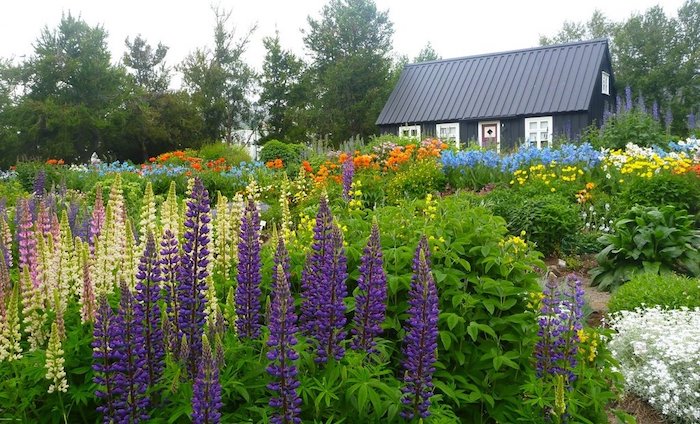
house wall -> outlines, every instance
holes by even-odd
[[[603,57],[598,73],[594,87],[589,108],[588,115],[590,123],[595,122],[597,126],[601,127],[603,120],[604,112],[605,110],[614,111],[617,93],[615,87],[614,77],[610,60],[609,54],[606,50],[606,54]],[[610,76],[610,87],[609,89],[610,95],[602,94],[602,71],[607,72]]]
[[[555,139],[557,138],[566,136],[572,140],[578,141],[580,138],[582,133],[592,122],[588,112],[583,110],[582,112],[578,112],[555,115],[553,117],[553,135]]]

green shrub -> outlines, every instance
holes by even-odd
[[[281,159],[285,167],[288,167],[293,165],[297,165],[301,163],[302,154],[305,150],[305,146],[301,144],[294,144],[286,143],[276,140],[272,140],[265,143],[260,152],[260,161],[265,162],[272,161],[276,159]]]
[[[664,139],[665,133],[660,123],[653,119],[652,115],[636,110],[630,111],[610,116],[607,120],[604,126],[599,129],[593,125],[582,138],[589,140],[594,147],[598,148],[602,147],[614,149],[624,149],[627,143],[634,143],[639,146],[648,147],[659,143],[659,141]]]
[[[691,308],[700,307],[700,279],[687,277],[669,273],[661,275],[649,273],[644,273],[636,276],[613,293],[608,305],[610,313],[625,310],[632,310],[643,306],[647,307],[660,306],[675,309],[683,307]]]
[[[446,182],[445,176],[439,163],[431,160],[419,161],[410,163],[408,167],[397,172],[387,184],[387,201],[390,203],[396,203],[403,199],[410,199],[423,198],[429,193],[434,193],[444,190]]]
[[[693,172],[682,174],[673,174],[664,172],[655,175],[651,178],[644,178],[640,177],[632,179],[621,193],[621,201],[630,205],[639,204],[645,206],[659,206],[670,205],[679,210],[685,210],[692,214],[700,213],[700,178]]]
[[[224,158],[227,164],[235,166],[242,162],[251,162],[252,159],[245,147],[238,145],[228,145],[224,143],[215,143],[213,144],[208,144],[201,147],[198,152],[198,156],[202,158],[205,161],[214,161],[220,158]]]
[[[591,270],[592,284],[604,290],[611,290],[629,280],[636,274],[642,272],[650,272],[656,274],[672,271],[695,276],[700,275],[700,232],[694,229],[693,217],[682,211],[678,211],[672,206],[665,206],[661,208],[636,206],[614,224],[614,233],[601,236],[598,240],[606,246],[596,257],[599,266]]]
[[[562,236],[579,232],[582,226],[580,211],[577,206],[570,203],[568,199],[558,194],[530,194],[508,189],[495,190],[487,196],[488,203],[495,214],[501,216],[505,219],[512,234],[519,234],[524,231],[528,240],[534,242],[538,250],[544,254],[549,255],[562,250]]]

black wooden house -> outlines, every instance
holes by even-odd
[[[406,65],[397,84],[377,120],[380,132],[420,138],[432,136],[461,143],[473,142],[482,147],[509,150],[520,144],[531,144],[540,148],[550,145],[554,137],[565,136],[570,139],[578,139],[582,131],[592,124],[600,125],[603,121],[604,111],[613,109],[616,96],[608,42],[604,39],[504,52]]]

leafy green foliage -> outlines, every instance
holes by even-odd
[[[524,231],[528,240],[532,241],[543,254],[549,255],[561,250],[562,235],[572,234],[578,232],[582,226],[579,208],[571,203],[568,199],[559,194],[535,194],[529,195],[505,188],[504,190],[495,190],[486,197],[494,213],[503,217],[507,221],[511,233],[520,234]]]
[[[395,176],[388,182],[386,190],[387,194],[387,200],[391,203],[395,203],[403,199],[423,198],[429,193],[440,192],[444,190],[446,182],[444,174],[439,163],[432,161],[417,161],[411,163],[406,167],[397,172]]]
[[[304,150],[304,145],[298,144],[283,143],[283,142],[276,140],[270,140],[263,146],[260,152],[260,161],[265,162],[272,161],[276,159],[282,159],[284,166],[287,167],[294,164],[298,165],[301,161],[302,153]]]
[[[633,110],[613,115],[609,117],[604,126],[599,129],[595,127],[590,128],[587,134],[584,138],[589,140],[593,146],[597,148],[624,149],[627,143],[634,143],[640,146],[647,147],[657,144],[664,139],[665,132],[660,122],[654,120],[650,114],[634,109]]]
[[[670,205],[679,210],[684,210],[692,214],[700,213],[700,179],[693,171],[685,174],[676,174],[665,172],[661,172],[650,178],[637,177],[632,179],[624,188],[621,193],[620,203],[630,205],[639,204],[645,206]]]
[[[658,274],[672,271],[695,276],[700,275],[700,232],[694,228],[693,217],[682,211],[678,211],[672,206],[666,206],[662,208],[635,206],[614,224],[614,233],[601,236],[598,240],[606,246],[596,257],[598,266],[591,271],[593,285],[603,290],[611,290],[629,280],[637,273],[643,271]]]
[[[608,306],[611,313],[624,310],[633,310],[639,307],[646,307],[661,306],[676,309],[684,307],[691,308],[700,307],[700,279],[687,277],[668,273],[661,275],[645,273],[636,276],[613,293]]]
[[[202,158],[205,161],[215,161],[221,158],[224,158],[227,164],[236,165],[242,162],[251,162],[252,160],[249,154],[243,146],[235,145],[228,145],[224,143],[213,143],[211,144],[207,144],[199,148],[197,156]]]

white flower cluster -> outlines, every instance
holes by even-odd
[[[612,318],[611,326],[616,332],[609,343],[609,347],[613,355],[620,363],[620,371],[625,377],[626,389],[647,400],[649,404],[675,422],[686,423],[700,423],[700,308],[694,309],[665,310],[658,307],[647,309],[638,309],[634,311],[622,311]]]

